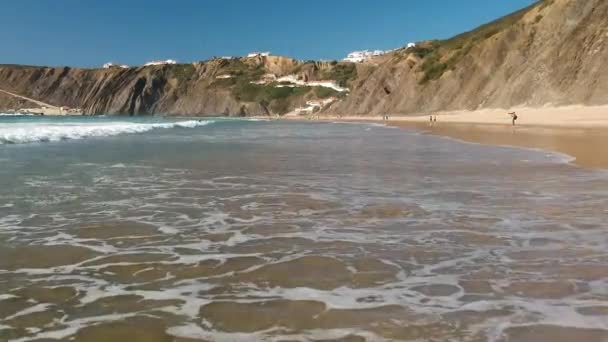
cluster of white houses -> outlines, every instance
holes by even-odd
[[[144,66],[148,66],[163,65],[168,65],[177,64],[177,61],[170,59],[162,61],[153,61],[145,63]]]
[[[357,63],[362,63],[370,60],[374,58],[374,57],[378,57],[395,50],[382,51],[384,50],[365,50],[361,51],[355,51],[348,54],[346,58],[342,60],[346,62]],[[407,44],[407,48],[415,47],[417,45],[414,43]]]
[[[342,60],[346,62],[357,63],[361,63],[375,57],[384,55],[387,52],[380,50],[376,50],[372,51],[368,50],[365,50],[361,51],[355,51],[348,54],[346,58]]]
[[[103,66],[104,69],[119,68],[126,69],[130,67],[127,65],[120,65],[110,62],[106,63]]]
[[[365,50],[361,51],[355,51],[348,54],[346,58],[342,60],[346,62],[357,63],[362,63],[367,61],[375,57],[381,56],[385,54],[395,50],[382,51],[384,50]],[[169,59],[162,61],[151,61],[144,64],[144,66],[149,66],[173,64],[177,64],[176,60]],[[246,55],[247,58],[267,57],[271,55],[271,52],[252,52]],[[103,69],[116,68],[129,68],[129,65],[120,65],[110,62],[103,65]],[[233,56],[225,56],[220,59],[230,60],[238,58]],[[407,44],[407,48],[415,47],[417,45],[414,43]]]
[[[271,53],[269,52],[252,52],[247,55],[248,58],[262,57],[266,57],[270,56]]]
[[[149,66],[166,65],[177,64],[177,60],[169,59],[167,60],[151,61],[144,64],[143,66]],[[252,52],[247,55],[247,58],[266,57],[270,56],[272,54],[269,52]],[[129,68],[129,65],[122,65],[116,64],[112,62],[108,62],[103,65],[103,69],[118,68]],[[230,60],[238,58],[233,56],[225,56],[220,59]]]
[[[151,61],[144,64],[144,66],[164,65],[173,64],[177,64],[177,61],[170,59],[169,60],[159,61]],[[128,65],[124,65],[116,64],[112,62],[110,62],[103,64],[103,69],[119,68],[126,69],[131,67]]]

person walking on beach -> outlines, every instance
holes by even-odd
[[[516,122],[516,121],[518,118],[517,114],[515,113],[517,112],[509,112],[511,113],[507,113],[512,117],[512,126],[515,126]]]

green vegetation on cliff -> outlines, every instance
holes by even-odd
[[[546,0],[532,5],[523,9],[492,22],[481,26],[471,31],[463,33],[446,40],[438,40],[422,43],[415,47],[409,48],[407,51],[414,54],[424,60],[420,68],[424,76],[420,79],[420,84],[424,84],[430,81],[439,79],[447,70],[453,70],[463,57],[467,56],[473,47],[518,23],[524,15],[537,6],[546,7],[552,0]]]
[[[337,64],[332,67],[321,72],[321,78],[327,80],[335,80],[339,86],[343,87],[347,87],[350,81],[357,77],[357,69],[355,64],[351,63],[340,63],[342,64]]]
[[[195,68],[193,64],[176,64],[171,66],[172,77],[176,79],[181,83],[186,82],[192,78],[195,72]]]
[[[294,96],[300,96],[304,95],[310,91],[311,87],[277,87],[278,84],[272,83],[274,84],[261,85],[249,83],[241,83],[233,88],[233,94],[238,100],[248,102],[260,102],[264,101],[269,102],[273,100],[282,99]]]
[[[341,93],[333,89],[324,87],[314,87],[314,92],[317,98],[323,99],[328,98],[333,96],[338,97]]]

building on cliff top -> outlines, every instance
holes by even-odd
[[[248,58],[262,57],[266,57],[270,56],[270,52],[252,52],[247,55]]]
[[[109,63],[105,63],[103,66],[104,69],[119,68],[126,69],[130,67],[127,65],[118,65],[112,62],[107,62]]]
[[[173,64],[177,64],[177,61],[170,59],[163,61],[153,61],[145,63],[144,66],[164,65]]]
[[[376,50],[372,51],[368,50],[365,50],[361,51],[355,51],[348,54],[346,58],[342,60],[346,62],[357,63],[361,63],[375,57],[384,55],[387,52],[380,50]]]

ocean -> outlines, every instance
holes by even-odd
[[[42,117],[0,116],[0,341],[411,341],[604,341],[608,336],[608,173],[573,166],[569,157],[546,151],[465,143],[420,132],[372,124],[278,121],[215,118],[195,119],[96,117]]]

